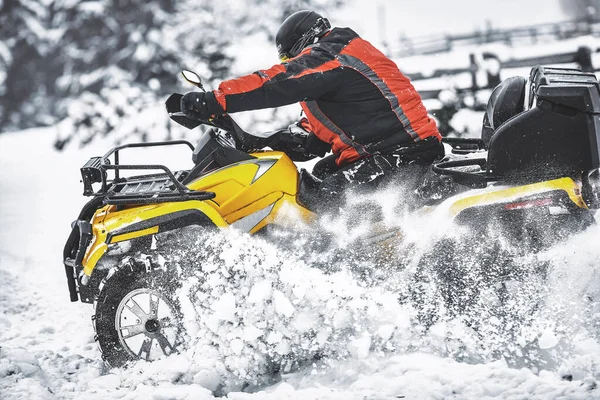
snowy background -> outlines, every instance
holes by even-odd
[[[434,216],[418,219],[402,212],[403,192],[390,189],[370,196],[385,210],[387,226],[401,226],[407,231],[403,242],[383,253],[354,251],[349,244],[364,228],[348,230],[349,214],[321,221],[322,229],[343,232],[339,241],[320,251],[307,250],[311,235],[285,247],[228,231],[201,244],[204,251],[186,259],[186,263],[199,266],[180,295],[193,294],[185,310],[190,345],[184,353],[153,363],[140,362],[127,369],[107,370],[94,343],[90,305],[69,302],[62,261],[62,249],[72,222],[84,202],[78,169],[89,157],[102,154],[117,141],[185,137],[194,141],[197,134],[169,124],[161,103],[166,92],[189,90],[175,75],[181,65],[198,70],[213,86],[219,79],[265,67],[276,60],[270,39],[282,15],[311,2],[256,2],[256,7],[240,7],[241,2],[157,2],[82,2],[34,0],[26,2],[0,1],[0,45],[2,125],[0,145],[0,399],[108,399],[210,399],[222,394],[232,399],[439,399],[448,398],[581,399],[600,398],[600,334],[599,227],[593,228],[536,256],[522,255],[518,249],[503,249],[515,257],[514,268],[523,272],[510,281],[507,297],[500,302],[492,282],[481,281],[480,264],[488,249]],[[332,12],[332,23],[351,26],[378,45],[397,36],[479,28],[490,18],[499,26],[554,21],[565,18],[559,3],[543,1],[499,2],[484,7],[462,0],[449,10],[446,2],[375,2],[378,7],[366,7],[364,2],[313,2],[320,10]],[[419,263],[429,247],[450,236],[460,241],[465,236],[461,265],[473,287],[471,306],[457,313],[438,304],[441,290],[427,264]],[[469,48],[444,54],[397,59],[404,72],[421,72],[468,63]],[[598,48],[594,36],[522,47],[492,46],[501,57],[571,51],[583,44]],[[268,111],[238,117],[251,130],[271,129],[294,118],[300,110],[289,107],[274,114]],[[475,136],[481,123],[481,112],[463,111],[453,117],[454,129]],[[189,168],[192,157],[175,152],[168,154],[145,154],[151,161]],[[115,15],[113,7],[135,6],[152,17],[147,27],[125,12],[107,23],[103,15]],[[27,65],[15,49],[27,49],[23,42],[38,46],[37,63]],[[86,20],[99,22],[98,35],[82,36]],[[460,78],[442,78],[430,85],[461,86]],[[108,28],[121,34],[120,41],[103,43]],[[60,50],[61,65],[39,63]],[[121,60],[109,49],[125,43]],[[525,70],[502,71],[503,77],[529,71]],[[423,315],[435,315],[435,321],[423,322]],[[430,27],[424,28],[425,14],[431,18]],[[544,279],[531,272],[544,269]],[[68,39],[76,45],[58,47]],[[20,131],[20,127],[47,125]],[[274,364],[281,372],[272,375]],[[393,16],[403,16],[401,25]],[[201,245],[191,241],[190,249]]]

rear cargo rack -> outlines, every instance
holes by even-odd
[[[177,145],[187,145],[193,152],[194,148],[190,142],[183,140],[173,141],[125,144],[114,148],[101,157],[92,157],[81,169],[85,196],[102,197],[105,204],[118,205],[155,204],[154,203],[194,200],[207,200],[216,197],[213,192],[190,190],[180,182],[187,175],[187,171],[179,171],[174,174],[170,169],[163,165],[153,164],[126,165],[119,163],[119,152],[124,149],[132,148],[166,146]],[[123,170],[162,170],[164,173],[142,175],[125,178],[119,173]],[[114,179],[108,180],[108,170],[114,170]],[[98,191],[94,192],[93,183],[101,183],[101,187]],[[114,154],[114,164],[110,163],[110,158]]]

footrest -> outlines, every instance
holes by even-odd
[[[486,170],[487,160],[484,158],[465,158],[463,159],[437,162],[432,165],[432,169],[436,174],[451,176],[456,183],[474,188],[483,188],[487,187],[487,183],[496,179],[490,176],[486,175]],[[464,171],[464,168],[470,166],[479,166],[481,171],[473,172]],[[461,170],[457,168],[463,168]]]

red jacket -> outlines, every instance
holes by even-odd
[[[334,28],[330,33],[305,49],[297,56],[281,64],[235,79],[222,82],[212,96],[207,96],[208,109],[228,113],[281,106],[296,102],[300,102],[316,136],[331,145],[337,164],[341,166],[372,154],[416,142],[432,136],[442,140],[434,121],[429,117],[420,96],[411,83],[399,70],[396,64],[349,28]]]

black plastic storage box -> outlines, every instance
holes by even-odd
[[[600,88],[596,75],[573,69],[566,69],[535,67],[531,72],[528,84],[528,92],[525,98],[525,110],[511,118],[496,129],[490,141],[487,168],[487,174],[503,180],[523,180],[532,181],[556,178],[600,168]]]

